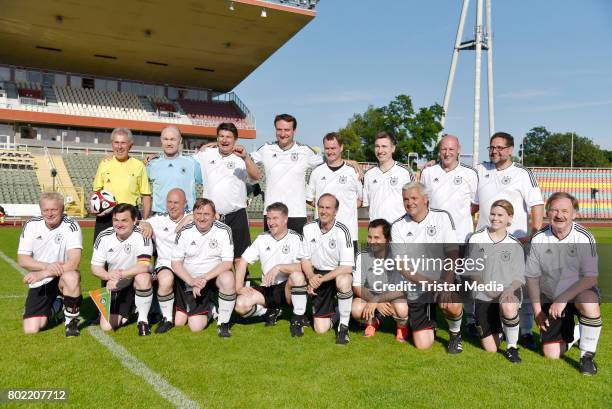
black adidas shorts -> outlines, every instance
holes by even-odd
[[[291,305],[287,301],[285,291],[288,284],[288,280],[285,282],[269,286],[259,286],[253,287],[254,289],[262,294],[264,298],[266,307],[272,309],[278,309],[288,307]]]
[[[477,327],[481,340],[493,334],[498,334],[503,332],[503,329],[500,314],[500,307],[498,302],[490,302],[478,300],[475,300],[475,308],[474,312],[477,323]]]
[[[327,318],[332,316],[335,312],[334,299],[337,292],[335,280],[323,282],[320,287],[315,290],[316,294],[312,299],[313,317],[318,318]],[[315,270],[314,273],[324,275],[330,272],[328,271],[323,271]]]
[[[414,332],[430,329],[434,330],[437,326],[436,319],[436,304],[428,301],[431,299],[430,294],[424,294],[414,301],[408,301],[408,320],[410,329]]]
[[[243,208],[231,213],[225,215],[221,215],[220,221],[224,223],[230,227],[232,232],[232,238],[234,246],[234,258],[239,258],[250,245],[251,243],[249,225],[246,209]]]
[[[111,315],[119,315],[123,317],[128,318],[131,314],[135,312],[135,290],[132,282],[126,287],[120,290],[114,291],[111,292],[111,304],[110,311]]]
[[[184,281],[177,277],[175,279],[174,293],[175,295],[175,310],[191,316],[200,315],[206,315],[210,313],[209,308],[210,304],[214,299],[214,295],[217,290],[215,280],[208,281],[198,297],[194,297],[193,291],[187,289],[187,287]]]
[[[46,284],[36,288],[29,288],[25,304],[23,319],[38,317],[48,317],[50,314],[52,305],[55,299],[61,294],[59,288],[59,277],[56,277]]]
[[[574,315],[579,315],[573,303],[568,303],[565,308],[563,317],[555,319],[549,318],[549,328],[545,331],[541,330],[540,333],[541,339],[543,344],[548,343],[558,343],[563,342],[568,343],[573,341],[574,327],[575,323],[574,319]],[[542,303],[542,311],[548,316],[552,303]]]

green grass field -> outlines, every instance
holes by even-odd
[[[612,405],[612,327],[608,318],[612,316],[611,305],[602,305],[604,324],[597,353],[599,372],[596,377],[585,377],[576,370],[580,352],[575,348],[563,359],[556,361],[545,360],[539,353],[521,350],[523,364],[511,366],[501,354],[488,354],[481,350],[477,341],[464,336],[464,353],[450,357],[445,351],[448,334],[442,321],[433,350],[418,351],[412,345],[395,343],[392,324],[372,338],[364,340],[354,327],[349,346],[336,346],[333,333],[318,335],[308,329],[302,339],[290,338],[288,320],[281,320],[275,327],[265,328],[263,323],[237,324],[232,327],[232,339],[219,339],[213,327],[194,335],[186,328],[176,328],[166,334],[139,338],[134,324],[110,334],[110,338],[202,408],[232,407],[269,408],[331,407],[335,408],[458,407],[480,408],[513,407],[564,408],[568,407],[607,408]],[[61,325],[33,336],[23,335],[21,318],[26,291],[19,272],[0,258],[0,344],[5,362],[0,373],[0,389],[17,388],[66,388],[70,392],[67,407],[152,408],[173,407],[171,403],[160,395],[158,390],[130,371],[85,328],[79,338],[66,339]],[[84,229],[85,248],[81,268],[83,293],[100,286],[89,270],[93,229]],[[0,250],[15,260],[20,230],[0,228]],[[592,229],[598,241],[612,243],[612,229]],[[96,312],[87,298],[81,311],[86,319],[91,319]],[[56,407],[51,404],[36,403],[34,407]]]

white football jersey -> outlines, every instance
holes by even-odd
[[[275,266],[281,264],[290,264],[299,262],[303,257],[303,249],[302,236],[292,230],[289,229],[286,235],[281,240],[276,240],[270,232],[261,233],[242,255],[242,257],[247,263],[252,264],[259,260],[261,261],[262,279]],[[284,283],[288,278],[288,274],[278,273],[273,284]]]
[[[475,260],[481,260],[478,265],[483,265],[482,269],[475,263],[472,267],[471,271],[466,271],[465,274],[475,277],[480,282],[484,284],[492,283],[496,285],[502,284],[504,289],[509,288],[514,280],[525,284],[525,254],[521,242],[510,234],[507,234],[503,240],[495,242],[491,238],[486,227],[469,236],[468,259]],[[477,291],[474,295],[478,300],[489,301],[493,300],[486,293]]]
[[[206,275],[211,270],[223,261],[234,261],[233,248],[233,243],[231,229],[226,225],[218,221],[214,221],[208,232],[202,233],[198,230],[194,223],[187,224],[176,236],[175,244],[172,254],[172,260],[183,261],[183,265],[188,273],[194,278]]]
[[[354,266],[354,251],[352,239],[349,231],[347,227],[339,221],[335,221],[334,225],[328,232],[324,233],[320,230],[319,219],[309,223],[304,226],[304,258],[310,260],[314,268],[318,270],[327,271],[333,270],[339,266]]]
[[[133,231],[127,239],[121,241],[117,236],[115,230],[111,227],[106,229],[99,234],[95,242],[91,262],[92,265],[101,266],[108,264],[107,271],[111,271],[120,269],[125,270],[131,268],[140,261],[145,261],[150,262],[153,251],[152,241],[143,237],[140,228],[135,225]],[[118,284],[118,289],[126,288],[134,279],[130,278],[128,279],[122,279]]]
[[[370,221],[377,219],[384,219],[391,223],[398,219],[406,212],[403,204],[402,189],[404,185],[415,180],[414,176],[411,170],[403,165],[397,162],[388,170],[384,172],[377,166],[371,168],[366,172],[364,177],[363,200],[362,207],[369,207],[369,217]]]
[[[203,151],[198,152],[195,156],[201,167],[203,182],[203,197],[212,200],[215,204],[217,213],[225,215],[247,207],[247,203],[246,182],[248,178],[245,161],[241,158],[233,153],[227,156],[222,156],[219,152],[219,148],[208,148]]]
[[[526,273],[527,277],[540,277],[540,290],[551,302],[583,277],[598,277],[598,257],[595,239],[592,234],[579,224],[573,223],[572,229],[566,238],[560,240],[556,237],[550,225],[542,229],[533,236],[527,261]]]
[[[151,225],[154,232],[154,242],[157,252],[157,256],[155,268],[166,267],[171,269],[171,257],[177,234],[176,229],[182,218],[174,222],[166,212],[161,214],[158,214],[146,220]]]
[[[339,207],[336,219],[348,227],[353,239],[357,241],[358,233],[358,227],[357,200],[362,200],[363,196],[363,189],[357,173],[353,168],[344,163],[340,168],[334,171],[327,164],[323,164],[314,169],[311,173],[306,193],[306,200],[313,202],[316,210],[316,204],[320,196],[326,193],[332,194],[339,200]]]
[[[450,213],[455,223],[457,237],[457,241],[461,243],[465,242],[474,230],[471,213],[471,204],[474,203],[476,192],[478,185],[478,175],[476,170],[469,166],[459,163],[453,170],[447,171],[439,164],[423,169],[420,178],[420,182],[425,185],[428,191],[429,203],[430,207],[444,210]]]
[[[54,229],[50,230],[42,217],[35,217],[30,219],[25,223],[20,237],[18,249],[18,254],[32,256],[36,261],[48,263],[58,262],[63,263],[67,261],[67,251],[73,249],[82,249],[82,232],[77,222],[73,219],[64,215],[59,226]],[[37,288],[53,280],[54,277],[49,277],[29,285],[30,288]]]
[[[281,149],[278,144],[274,142],[265,144],[250,155],[256,164],[263,164],[264,168],[266,181],[264,210],[270,204],[276,202],[284,203],[289,208],[289,217],[307,217],[306,211],[305,180],[306,171],[323,163],[322,157],[318,155],[308,146],[295,142],[292,147],[286,150]]]
[[[532,206],[544,204],[543,198],[535,177],[531,171],[515,163],[503,170],[498,171],[492,162],[484,162],[477,165],[478,177],[478,188],[474,203],[479,204],[479,217],[477,229],[489,226],[489,213],[493,202],[500,199],[508,200],[513,205],[514,211],[513,221],[508,230],[514,237],[521,238],[527,236],[529,210]]]

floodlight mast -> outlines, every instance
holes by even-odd
[[[474,30],[474,40],[462,41],[465,22],[469,7],[469,0],[463,1],[451,62],[443,103],[444,115],[441,120],[442,129],[444,128],[450,102],[459,53],[462,50],[475,50],[476,58],[474,92],[473,145],[472,162],[474,166],[478,163],[479,153],[481,92],[481,70],[482,50],[487,51],[487,72],[489,135],[493,134],[495,129],[494,120],[493,79],[493,70],[491,10],[491,0],[486,0],[486,27],[483,23],[483,0],[476,0],[476,22]]]

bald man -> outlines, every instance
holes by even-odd
[[[177,188],[173,188],[168,193],[166,197],[166,209],[167,213],[159,213],[143,222],[140,225],[143,235],[147,238],[153,237],[157,253],[157,257],[153,277],[158,283],[157,297],[163,317],[155,332],[159,334],[167,332],[174,326],[173,319],[174,295],[173,287],[174,285],[174,273],[171,267],[171,256],[176,237],[176,228],[185,216],[186,196],[184,190]]]
[[[163,154],[152,159],[146,162],[147,166],[147,171],[152,189],[153,194],[152,209],[153,214],[162,213],[166,211],[166,199],[169,191],[174,188],[178,188],[182,190],[186,197],[186,209],[191,209],[196,200],[196,183],[202,183],[202,175],[200,167],[197,161],[192,156],[184,156],[180,153],[180,149],[182,142],[182,137],[179,129],[175,126],[171,125],[164,128],[161,132],[160,136],[163,152]]]

